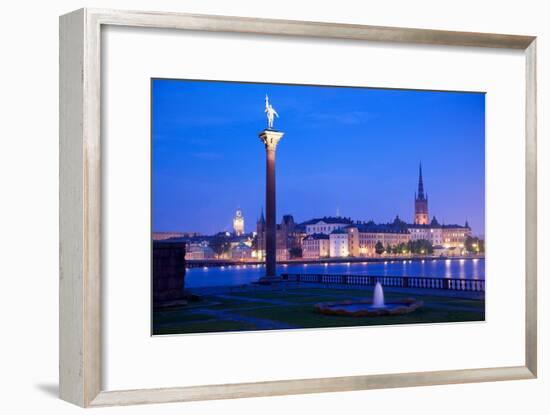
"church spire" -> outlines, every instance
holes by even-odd
[[[260,223],[265,224],[265,220],[263,207],[262,205],[261,212],[261,213],[259,221]]]
[[[422,172],[422,165],[420,162],[419,167],[418,192],[415,195],[415,224],[426,225],[429,223],[428,204],[428,200],[427,195],[424,194],[424,188]]]
[[[421,200],[423,200],[425,199],[424,194],[424,189],[422,173],[422,166],[420,162],[419,169],[419,174],[418,189],[418,193],[417,198]]]

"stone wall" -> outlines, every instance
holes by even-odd
[[[185,299],[184,290],[184,282],[186,270],[185,265],[185,243],[181,242],[153,241],[153,265],[152,270],[153,276],[152,280],[153,300],[153,305],[158,306],[166,303]]]

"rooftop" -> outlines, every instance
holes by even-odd
[[[400,227],[396,227],[391,224],[360,224],[353,227],[358,228],[359,232],[364,233],[387,233],[404,234],[408,233],[408,229]]]
[[[321,217],[323,218],[318,218],[312,219],[302,223],[302,225],[311,225],[316,224],[320,222],[323,222],[327,224],[351,224],[354,222],[348,217]]]
[[[435,216],[434,216],[429,224],[423,224],[425,225],[417,224],[407,224],[408,229],[409,228],[416,229],[432,229],[436,228],[449,229],[458,229],[456,228],[465,229],[470,229],[468,222],[466,221],[465,225],[451,224],[440,224],[436,218]]]
[[[337,229],[333,231],[332,230],[331,234],[347,234],[347,231],[344,229]]]
[[[314,233],[316,234],[312,234],[305,237],[304,240],[327,240],[329,239],[329,235],[318,233]]]

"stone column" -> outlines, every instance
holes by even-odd
[[[285,133],[271,129],[266,129],[259,134],[260,139],[264,143],[266,151],[266,227],[265,231],[266,247],[266,276],[260,280],[267,281],[277,279],[276,270],[276,173],[275,169],[276,151],[276,146]]]

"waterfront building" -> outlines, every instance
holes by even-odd
[[[289,259],[289,252],[291,239],[293,234],[295,225],[294,220],[292,215],[284,215],[281,223],[276,225],[276,254],[277,260],[285,260]]]
[[[446,248],[463,248],[467,237],[471,236],[471,230],[467,222],[464,226],[458,225],[442,225],[442,234],[443,246]]]
[[[339,228],[332,231],[329,236],[329,251],[330,257],[336,258],[347,257],[349,256],[349,241],[348,234],[347,230]]]
[[[330,256],[330,243],[329,236],[321,233],[317,233],[305,236],[302,241],[302,254],[303,258],[316,259]]]
[[[442,225],[440,225],[435,216],[434,216],[429,224],[409,224],[408,228],[411,235],[411,240],[415,241],[418,240],[427,240],[434,246],[443,244],[443,230]]]
[[[411,235],[407,228],[407,224],[397,216],[393,222],[384,224],[376,224],[372,221],[350,225],[346,229],[348,235],[349,247],[349,255],[356,257],[368,257],[377,255],[375,251],[376,244],[379,242],[385,247],[389,246],[397,246],[401,244],[407,244],[411,239]]]
[[[305,230],[305,226],[302,224],[297,224],[294,220],[292,215],[287,214],[283,216],[283,219],[281,223],[277,228],[279,236],[278,237],[278,249],[285,249],[289,252],[294,249],[298,249],[298,250],[302,248],[302,242],[304,238],[307,234]]]
[[[161,241],[171,239],[176,239],[191,238],[195,237],[200,236],[200,233],[194,232],[154,232],[153,231],[152,236],[153,241]]]
[[[238,243],[238,244],[231,248],[230,253],[230,258],[234,260],[248,260],[253,258],[253,251],[251,247],[245,243],[243,242]]]
[[[236,247],[241,244],[244,244],[248,246],[248,247],[252,247],[253,243],[253,235],[251,234],[243,234],[239,236],[235,235],[228,236],[227,239],[228,243],[229,241],[230,249],[232,249]]]
[[[304,238],[308,236],[305,226],[302,224],[295,224],[294,231],[289,238],[289,249],[291,253],[293,249],[298,252],[303,249],[303,242]],[[298,255],[291,255],[291,257],[296,256],[300,256]]]
[[[276,224],[276,256],[277,260],[288,260],[290,257],[290,251],[294,249],[302,249],[302,239],[306,236],[303,226],[295,223],[293,216],[288,214],[283,216],[281,224]],[[256,258],[261,259],[265,258],[266,244],[266,222],[262,211],[257,223],[256,235]]]
[[[244,218],[242,214],[242,212],[240,208],[238,208],[236,212],[235,216],[233,219],[233,226],[234,234],[238,236],[244,234]]]
[[[455,224],[440,224],[434,216],[429,224],[409,224],[408,228],[411,235],[411,240],[427,240],[435,247],[437,246],[443,249],[456,248],[463,248],[467,237],[471,236],[471,229],[467,221],[464,226]]]
[[[284,221],[280,224],[276,224],[276,256],[277,260],[286,260],[289,258],[288,247],[288,229],[292,226],[292,222],[287,224]]]
[[[190,243],[187,245],[185,257],[186,260],[198,260],[213,259],[215,258],[215,254],[206,241],[195,243]]]
[[[422,173],[422,166],[420,163],[419,170],[418,191],[415,195],[415,210],[414,223],[418,225],[424,225],[428,224],[429,220],[428,205],[428,195],[424,193],[424,189]]]
[[[306,232],[309,235],[317,233],[322,233],[328,235],[332,233],[333,231],[347,227],[353,223],[350,218],[338,217],[324,217],[313,219],[308,221],[303,224],[305,226]]]

